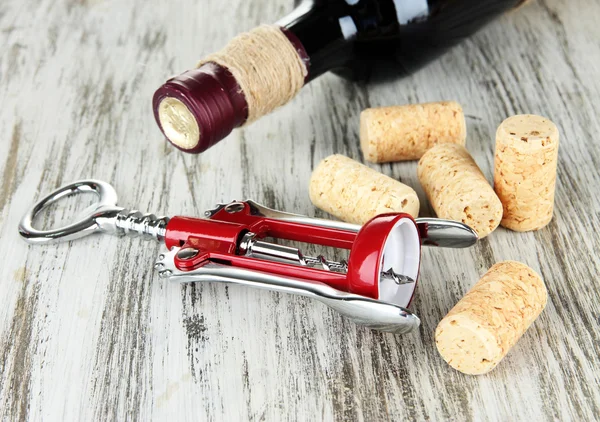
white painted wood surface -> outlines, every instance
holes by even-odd
[[[151,114],[151,95],[167,76],[184,70],[203,55],[219,47],[238,32],[279,18],[294,7],[290,0],[217,1],[3,0],[0,4],[0,175],[0,420],[380,420],[600,420],[600,287],[599,283],[600,167],[600,3],[595,0],[540,0],[496,22],[414,76],[383,85],[357,85],[328,74],[309,85],[291,104],[241,131],[201,156],[185,156],[164,143]],[[364,107],[445,99],[460,100],[468,115],[468,147],[488,177],[492,174],[494,128],[508,115],[524,112],[543,114],[556,122],[562,133],[555,218],[547,228],[535,233],[518,234],[501,229],[470,250],[425,250],[419,292],[412,309],[423,319],[420,331],[404,336],[381,334],[357,327],[322,305],[302,298],[218,284],[178,286],[159,280],[151,267],[160,247],[143,241],[99,236],[56,246],[30,247],[20,240],[16,230],[19,219],[35,199],[64,183],[88,176],[109,181],[118,189],[121,205],[172,215],[198,215],[219,200],[250,197],[271,207],[323,217],[310,203],[306,188],[314,163],[335,151],[359,159],[358,114]],[[432,335],[437,323],[492,264],[505,258],[523,261],[542,273],[551,296],[547,309],[497,369],[486,376],[467,377],[449,368],[436,352]],[[432,214],[417,181],[415,163],[372,166],[417,188],[423,202],[422,215]]]

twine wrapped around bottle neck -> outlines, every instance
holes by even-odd
[[[248,105],[248,117],[246,124],[256,120],[288,102],[294,97],[303,86],[308,71],[306,65],[299,55],[294,46],[278,26],[272,25],[262,25],[249,32],[238,35],[224,48],[200,61],[197,66],[210,62],[216,63],[228,69],[237,81],[244,95]]]

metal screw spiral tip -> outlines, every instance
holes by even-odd
[[[410,284],[416,282],[412,278],[405,275],[399,274],[394,271],[391,267],[386,271],[381,272],[382,279],[383,278],[387,278],[392,279],[395,283],[399,285]]]
[[[142,214],[141,212],[134,210],[122,210],[117,216],[115,223],[117,228],[120,230],[123,235],[134,236],[141,236],[146,239],[149,240],[153,239],[159,241],[163,240],[166,234],[166,227],[169,220],[167,217],[158,217],[153,214]]]

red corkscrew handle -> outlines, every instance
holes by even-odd
[[[408,214],[389,214],[377,216],[366,224],[359,232],[335,228],[308,225],[296,222],[265,217],[261,215],[253,215],[251,206],[245,202],[237,202],[221,208],[208,219],[181,217],[172,218],[166,228],[165,242],[167,247],[193,248],[199,252],[192,257],[184,259],[176,258],[176,266],[183,271],[198,268],[211,261],[242,268],[327,284],[336,289],[382,300],[386,294],[380,282],[382,272],[387,271],[387,266],[407,268],[409,276],[416,281],[420,260],[420,243],[419,234],[415,221]],[[347,274],[318,268],[266,260],[239,254],[241,239],[248,233],[252,233],[258,238],[270,237],[351,250]],[[385,253],[398,255],[385,257]],[[409,293],[411,299],[414,285]]]

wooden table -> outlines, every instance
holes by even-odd
[[[166,420],[475,420],[598,420],[600,416],[600,289],[599,285],[600,169],[600,3],[594,0],[542,0],[504,17],[414,76],[383,85],[358,85],[329,74],[310,84],[292,103],[199,156],[183,155],[163,141],[151,114],[151,94],[168,76],[185,70],[201,56],[221,46],[238,32],[278,18],[294,7],[290,0],[216,1],[3,0],[0,6],[0,131],[3,135],[0,145],[0,419],[5,420]],[[324,217],[309,201],[307,186],[312,167],[328,154],[341,153],[360,160],[357,117],[364,107],[441,100],[461,101],[468,116],[468,148],[489,179],[492,172],[495,127],[508,115],[533,112],[553,119],[562,130],[555,217],[542,231],[520,234],[501,229],[469,250],[425,250],[418,296],[412,308],[423,320],[418,332],[400,337],[359,328],[322,305],[307,299],[221,284],[173,285],[158,279],[152,267],[160,246],[142,241],[95,235],[69,244],[29,247],[17,236],[17,224],[29,206],[43,194],[69,181],[91,177],[111,182],[119,192],[121,205],[172,215],[198,215],[218,201],[249,197],[275,208]],[[525,262],[543,275],[551,298],[545,311],[497,369],[485,376],[465,376],[451,369],[437,353],[432,335],[438,322],[492,264],[507,258]],[[416,188],[422,199],[422,215],[432,215],[416,177],[416,162],[371,166]],[[68,201],[49,222],[58,224],[74,212],[76,201]]]

